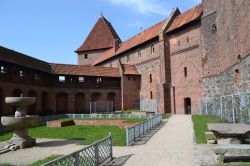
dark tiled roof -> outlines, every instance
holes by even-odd
[[[133,65],[123,64],[124,74],[127,75],[140,75],[137,70],[135,66]]]
[[[164,20],[149,28],[133,37],[124,42],[120,44],[120,46],[116,52],[115,51],[113,47],[105,52],[94,61],[92,65],[96,65],[104,61],[128,50],[139,45],[148,41],[158,36],[160,30],[163,26],[165,24],[166,20]]]
[[[58,64],[50,64],[54,74],[71,75],[78,75],[91,76],[95,76],[112,77],[121,77],[118,69],[116,68],[98,67],[87,66],[79,65]]]
[[[82,45],[75,51],[78,52],[92,50],[104,49],[111,48],[113,45],[113,41],[117,39],[121,41],[118,35],[114,29],[110,22],[108,22],[104,17],[100,17],[102,18],[99,18],[95,25],[86,39]]]
[[[51,69],[49,63],[34,58],[21,53],[15,51],[4,47],[0,46],[0,60],[3,61],[15,64],[29,68],[45,72],[50,73],[51,71]]]
[[[177,29],[193,21],[199,19],[202,14],[203,9],[202,5],[199,5],[195,7],[180,15],[176,17],[172,24],[170,26],[167,30],[167,32],[169,32]]]

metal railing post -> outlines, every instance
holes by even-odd
[[[95,151],[95,166],[98,166],[99,164],[99,152],[98,145],[96,144],[94,145],[95,149],[94,147]]]
[[[128,147],[129,143],[129,130],[127,126],[126,127],[126,144]]]
[[[110,144],[110,157],[113,158],[113,154],[112,143],[112,134],[113,133],[109,132],[109,136]]]

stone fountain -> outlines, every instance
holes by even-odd
[[[6,103],[16,107],[15,116],[3,116],[1,117],[1,121],[2,125],[8,127],[8,128],[13,129],[13,136],[11,139],[7,141],[7,146],[6,144],[5,149],[15,150],[21,148],[27,148],[32,147],[36,145],[36,141],[35,139],[28,136],[28,128],[38,124],[38,116],[31,116],[26,114],[26,107],[36,102],[36,98],[34,97],[22,97],[22,94],[21,97],[6,97],[5,100]]]

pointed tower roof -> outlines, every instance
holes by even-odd
[[[77,52],[93,50],[104,49],[110,48],[113,46],[113,42],[118,39],[119,40],[121,41],[118,35],[109,21],[106,20],[105,17],[101,16],[98,20],[93,28],[84,42],[76,51]]]

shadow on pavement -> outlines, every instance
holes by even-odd
[[[133,154],[132,154],[130,155],[129,155],[118,157],[113,158],[111,161],[101,166],[123,166],[126,162]]]

